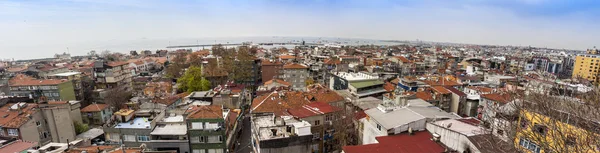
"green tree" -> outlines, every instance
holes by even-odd
[[[185,52],[179,52],[175,54],[175,56],[171,62],[170,61],[166,69],[166,76],[170,78],[177,78],[181,77],[182,71],[184,69],[188,67],[187,60],[187,53]]]
[[[86,124],[85,124],[78,122],[74,122],[74,126],[76,134],[80,134],[89,130],[89,126]]]
[[[197,66],[190,66],[183,76],[181,76],[177,82],[178,84],[178,88],[183,91],[189,92],[200,91],[205,91],[209,90],[211,85],[209,80],[205,79],[203,74],[202,73],[202,68]]]

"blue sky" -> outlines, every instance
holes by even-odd
[[[79,55],[93,49],[98,50],[109,49],[122,52],[134,49],[145,49],[143,45],[117,48],[111,47],[147,40],[161,40],[162,43],[183,38],[236,37],[255,36],[311,36],[409,40],[417,39],[434,41],[510,45],[529,45],[543,47],[578,49],[587,49],[599,44],[600,1],[596,0],[394,0],[312,0],[244,1],[240,0],[230,1],[192,1],[182,0],[168,1],[146,0],[5,0],[0,2],[0,33],[5,37],[0,37],[0,58],[30,58],[47,57],[59,52],[64,52],[68,46],[70,53]]]

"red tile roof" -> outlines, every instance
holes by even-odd
[[[339,102],[344,100],[344,97],[341,96],[334,91],[328,88],[327,88],[320,84],[313,84],[307,87],[307,89],[308,89],[306,93],[310,96],[307,97],[310,97],[309,100],[317,101],[322,102],[328,103]]]
[[[341,64],[341,61],[337,59],[325,59],[324,62],[324,64],[330,65],[334,65]]]
[[[328,103],[318,102],[313,102],[311,103],[298,108],[288,109],[288,113],[295,117],[300,118],[302,118],[314,116],[326,114],[334,112],[341,111],[341,109],[330,105]]]
[[[109,107],[108,106],[107,104],[91,104],[85,107],[80,110],[82,112],[99,112]]]
[[[435,91],[436,93],[443,94],[449,94],[452,92],[450,91],[443,86],[434,86],[430,88],[434,89],[432,90]]]
[[[467,88],[478,91],[484,93],[489,93],[493,92],[493,89],[492,88],[477,86],[467,86]]]
[[[278,57],[283,60],[291,59],[295,59],[296,57],[292,55],[282,55]]]
[[[446,86],[444,87],[453,93],[458,95],[459,96],[467,96],[465,93],[453,87]]]
[[[421,132],[416,132],[412,135],[406,134],[402,134],[390,136],[376,137],[376,138],[379,143],[375,144],[362,145],[356,146],[347,146],[341,147],[345,153],[440,153],[445,151],[444,147],[437,143],[431,140],[432,136],[429,132],[425,131],[419,131]]]
[[[411,61],[405,57],[401,56],[395,56],[393,57],[404,63],[411,63]]]
[[[120,61],[116,62],[108,62],[107,65],[113,67],[124,65],[129,64],[128,62],[124,61]]]
[[[357,120],[364,118],[367,116],[365,112],[363,111],[365,110],[360,110],[362,111],[358,111],[354,116],[354,119]]]
[[[275,60],[271,62],[270,60],[262,60],[261,63],[261,65],[283,65],[283,63],[281,61]]]
[[[17,75],[11,79],[9,81],[10,86],[31,86],[50,85],[57,85],[67,81],[68,80],[61,80],[49,79],[39,80],[29,76],[23,74],[19,74]]]
[[[198,106],[192,106],[188,111],[192,112],[190,113],[191,114],[187,116],[187,119],[223,119],[223,113],[222,106],[220,105],[202,105]]]
[[[291,86],[292,85],[288,82],[278,79],[272,79],[270,80],[265,82],[264,84],[267,85],[274,83],[277,83],[282,84],[287,86]]]
[[[29,103],[25,107],[20,110],[22,112],[20,115],[19,110],[10,110],[10,107],[16,104],[17,103],[8,103],[0,108],[0,125],[4,128],[18,128],[25,123],[30,120],[28,116],[33,114],[37,111],[36,106],[37,108],[37,104],[33,104]]]
[[[509,94],[503,93],[492,93],[490,94],[482,94],[481,97],[487,99],[498,102],[505,103],[503,104],[510,102],[511,96]]]
[[[30,142],[19,140],[15,140],[17,141],[8,144],[0,148],[0,152],[5,153],[14,153],[21,152],[30,148],[32,148],[36,146],[37,144],[37,142]]]
[[[300,64],[294,63],[290,64],[288,64],[283,66],[284,69],[305,69],[309,67]]]
[[[451,80],[447,80],[443,78],[439,79],[437,81],[427,80],[421,81],[431,86],[458,86],[462,84],[459,83]]]
[[[457,121],[458,121],[472,125],[477,126],[479,125],[481,121],[477,119],[470,117],[469,118],[465,118],[457,119]]]
[[[285,112],[286,109],[298,108],[308,104],[311,102],[307,98],[303,92],[295,91],[274,91],[269,94],[265,94],[254,99],[252,103],[251,109],[253,113],[262,113],[269,112],[278,114],[279,113]]]
[[[12,73],[19,72],[23,71],[27,69],[27,67],[23,66],[21,67],[11,67],[7,69],[7,71]]]
[[[430,101],[433,100],[431,93],[427,91],[418,91],[420,92],[416,92],[416,97],[426,101]]]

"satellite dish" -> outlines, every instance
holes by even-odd
[[[449,123],[447,126],[447,128],[450,128],[452,125],[452,123]]]

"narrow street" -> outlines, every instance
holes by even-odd
[[[252,152],[251,139],[251,131],[250,118],[249,116],[245,116],[243,120],[241,122],[243,123],[238,123],[238,125],[243,125],[239,127],[242,129],[237,140],[233,151],[230,152],[235,153],[250,153]]]

